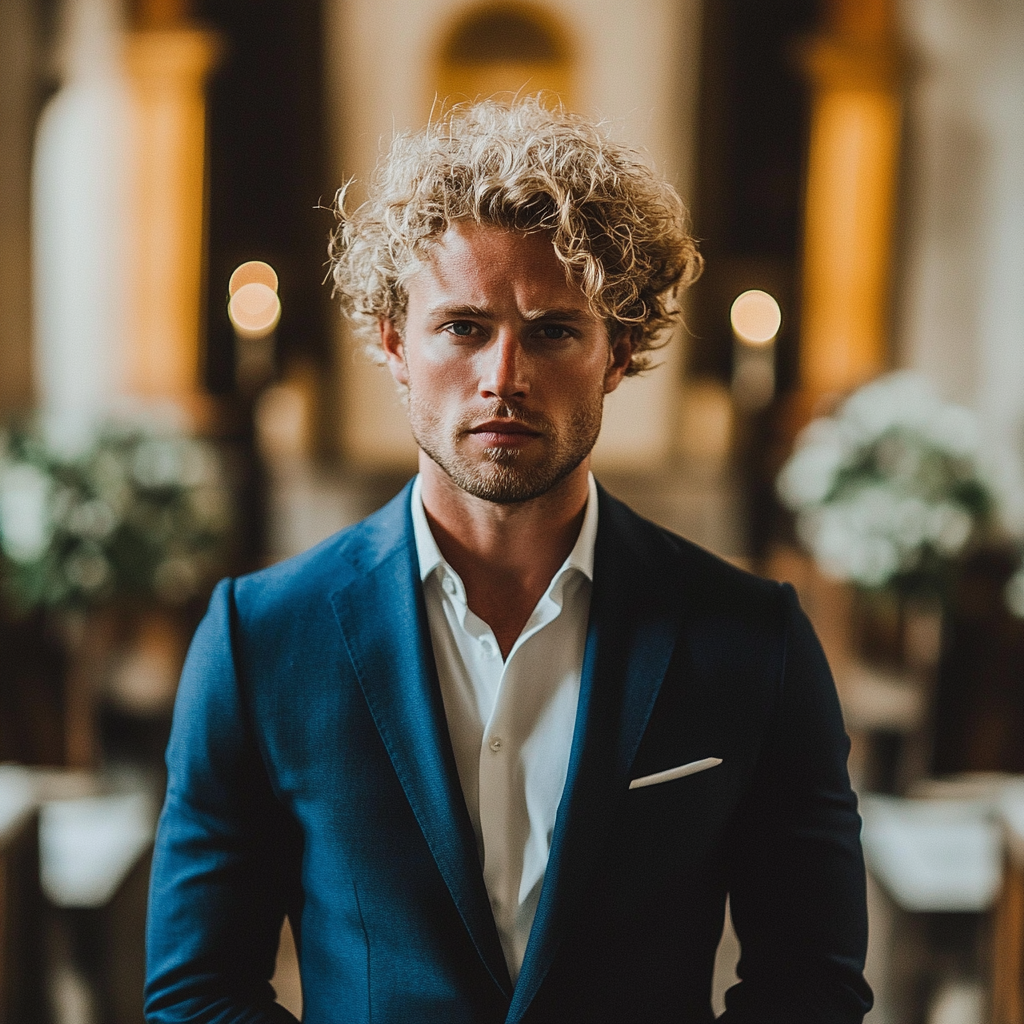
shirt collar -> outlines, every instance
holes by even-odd
[[[575,568],[585,575],[589,580],[593,581],[594,553],[598,523],[598,501],[596,483],[592,473],[588,473],[588,499],[583,522],[576,543],[563,564],[555,575],[555,580],[567,570]],[[421,580],[425,581],[439,565],[454,576],[454,570],[447,564],[437,545],[429,526],[422,500],[421,478],[418,474],[414,480],[411,495],[411,512]]]

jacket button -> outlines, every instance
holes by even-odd
[[[502,746],[502,741],[500,737],[495,736],[490,739],[489,744],[489,748],[494,752],[499,752]]]

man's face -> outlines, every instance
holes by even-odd
[[[409,280],[405,330],[400,336],[389,320],[381,323],[382,340],[392,375],[407,387],[410,422],[417,444],[464,492],[500,504],[526,501],[546,493],[586,462],[600,429],[604,395],[618,387],[632,350],[627,334],[610,343],[606,324],[591,311],[581,290],[569,282],[546,233],[526,235],[465,221],[453,224],[438,241],[428,262]]]

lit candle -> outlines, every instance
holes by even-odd
[[[742,293],[734,300],[730,312],[730,320],[735,339],[732,384],[734,400],[739,407],[747,411],[755,411],[766,407],[773,399],[775,392],[775,342],[781,323],[781,310],[775,298],[763,290],[752,289]]]
[[[228,315],[236,333],[236,381],[240,389],[252,393],[271,376],[273,365],[273,333],[281,317],[281,303],[277,293],[278,277],[272,267],[261,261],[249,261],[236,268],[229,281]]]

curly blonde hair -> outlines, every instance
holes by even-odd
[[[674,188],[654,174],[638,152],[611,141],[601,125],[562,109],[549,110],[537,96],[506,103],[493,100],[455,106],[421,130],[397,136],[371,182],[368,201],[353,211],[346,210],[346,185],[335,199],[339,224],[329,244],[333,277],[343,310],[359,325],[375,335],[378,321],[388,318],[403,330],[407,301],[405,283],[429,254],[429,248],[454,221],[468,219],[523,233],[549,232],[558,259],[613,334],[623,328],[634,331],[634,347],[628,375],[650,368],[650,352],[664,343],[663,333],[680,318],[678,296],[699,274],[702,262],[688,227],[687,211]]]

